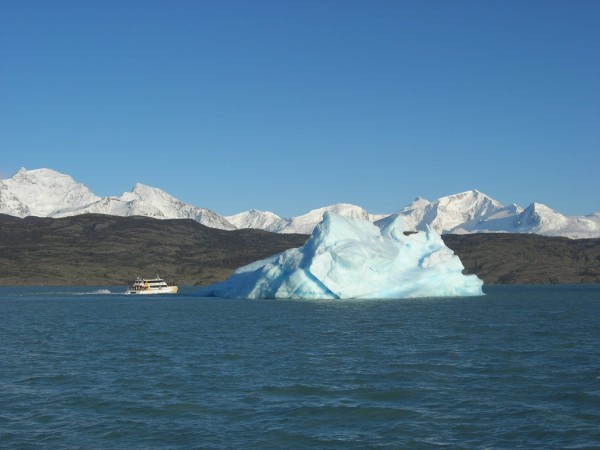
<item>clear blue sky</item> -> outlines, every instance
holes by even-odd
[[[434,198],[476,188],[505,204],[541,202],[565,214],[576,215],[600,211],[600,1],[556,0],[417,1],[251,0],[230,1],[72,0],[0,0],[0,179],[12,176],[19,168],[51,168],[70,175],[99,195],[119,195],[139,182],[160,188],[182,200],[227,215],[254,208],[291,216],[337,202],[355,203],[374,213],[397,211],[417,196]]]

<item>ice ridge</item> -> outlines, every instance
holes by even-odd
[[[443,242],[440,235],[430,229],[404,236],[402,216],[396,215],[376,225],[367,220],[347,218],[327,212],[303,246],[239,268],[227,280],[201,289],[199,295],[233,298],[341,299],[443,297],[483,295],[482,287],[483,283],[476,275],[464,275],[462,262]]]

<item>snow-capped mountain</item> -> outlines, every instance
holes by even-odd
[[[552,236],[560,236],[572,238],[591,238],[600,237],[600,213],[596,213],[589,216],[565,216],[540,203],[533,203],[525,209],[513,204],[509,206],[505,206],[477,190],[473,190],[440,198],[434,202],[430,202],[420,199],[402,210],[398,214],[404,217],[405,231],[425,230],[428,226],[440,233],[453,233],[458,234],[496,232],[538,234]]]
[[[391,214],[370,214],[359,206],[342,203],[315,209],[303,215],[290,218],[282,218],[271,212],[252,210],[226,217],[221,216],[210,210],[184,203],[159,189],[136,183],[131,192],[127,192],[118,197],[97,197],[85,186],[67,175],[48,169],[27,170],[22,168],[11,178],[0,181],[0,213],[21,217],[31,216],[60,217],[89,213],[97,213],[122,216],[140,215],[164,219],[192,219],[210,227],[228,230],[247,228],[256,228],[281,233],[295,233],[310,234],[327,211],[346,217],[365,219],[373,221],[385,220]],[[524,209],[514,204],[505,206],[477,190],[473,190],[443,197],[431,202],[419,197],[395,214],[403,217],[405,231],[425,230],[428,226],[440,233],[476,233],[489,232],[528,233],[575,238],[600,238],[600,211],[587,216],[565,216],[540,203],[533,203]]]
[[[101,199],[93,194],[85,185],[78,183],[71,177],[49,169],[26,170],[22,167],[13,177],[6,180],[0,180],[0,212],[21,217],[25,217],[30,215],[43,217],[48,216],[54,211],[61,208],[75,208]]]
[[[212,211],[187,204],[180,201],[159,189],[136,183],[131,192],[127,192],[118,197],[97,197],[84,185],[76,182],[70,177],[49,169],[26,170],[22,169],[10,179],[0,181],[0,213],[18,216],[63,217],[89,213],[95,213],[122,216],[138,215],[163,219],[191,219],[210,227],[228,230],[237,228],[225,219]]]
[[[431,202],[421,197],[418,197],[408,205],[401,210],[402,211],[409,211],[417,209],[421,209],[425,208]]]
[[[350,218],[356,218],[366,220],[370,219],[367,211],[360,207],[355,205],[341,203],[312,210],[304,215],[293,217],[288,219],[284,219],[274,231],[281,233],[291,233],[310,234],[317,224],[322,220],[323,216],[327,211],[339,215]]]
[[[428,226],[440,233],[447,232],[466,222],[480,220],[502,208],[501,204],[477,190],[473,190],[440,198],[432,202],[418,198],[398,213],[403,216],[406,230],[425,230]]]
[[[599,237],[600,223],[600,214],[596,213],[589,216],[580,216],[568,217],[563,215],[540,203],[533,203],[514,219],[514,227],[517,232],[522,232],[554,236],[558,235],[573,238]]]
[[[316,209],[309,212],[303,215],[290,218],[282,218],[271,212],[267,211],[259,211],[254,209],[231,216],[224,217],[239,229],[246,228],[256,228],[274,232],[292,234],[290,233],[310,234],[323,217],[326,212],[331,212],[346,217],[364,219],[374,221],[389,215],[371,215],[361,207],[349,204],[335,204],[329,206]]]
[[[275,231],[281,226],[281,222],[286,220],[269,211],[262,211],[251,209],[251,210],[230,216],[225,216],[225,219],[230,223],[239,229],[251,228],[267,230],[268,231]]]
[[[524,209],[515,204],[511,205],[502,207],[482,217],[473,219],[465,222],[452,229],[452,233],[459,234],[483,232],[508,232],[508,230],[513,230],[511,232],[518,232],[513,228],[517,217],[523,212]]]
[[[81,207],[58,210],[49,215],[53,217],[61,217],[77,215],[87,213],[96,213],[123,216],[132,216],[136,215],[164,219],[191,219],[209,227],[227,230],[237,229],[234,225],[213,211],[184,203],[161,190],[138,183],[134,187],[131,192],[125,192],[119,197],[105,197]]]

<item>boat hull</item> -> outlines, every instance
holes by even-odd
[[[127,289],[128,294],[142,295],[161,294],[175,294],[179,291],[177,286],[169,286],[167,287],[154,288],[138,289]]]

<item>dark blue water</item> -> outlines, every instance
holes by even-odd
[[[524,448],[600,448],[600,286],[596,286],[486,287],[487,296],[474,298],[362,301],[250,301],[196,298],[190,288],[178,296],[144,298],[112,294],[92,288],[0,288],[0,448],[144,448],[395,448]]]

